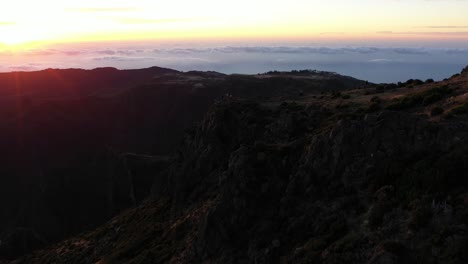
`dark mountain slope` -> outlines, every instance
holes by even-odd
[[[364,89],[297,97],[295,102],[269,99],[264,101],[228,97],[214,105],[197,128],[188,132],[166,171],[156,173],[151,198],[137,208],[126,211],[99,228],[22,258],[12,263],[466,263],[468,243],[468,179],[467,175],[468,141],[468,111],[464,111],[465,95],[468,91],[468,74],[464,73],[443,82],[425,84],[414,87],[374,86]],[[436,114],[431,110],[436,107],[443,109]]]
[[[285,73],[279,77],[225,75],[217,73],[190,72],[186,73],[154,67],[147,69],[122,71],[110,68],[91,70],[48,70],[37,72],[0,73],[0,129],[0,144],[2,148],[0,172],[0,240],[4,241],[0,248],[0,256],[13,258],[31,250],[60,240],[73,234],[92,229],[123,210],[137,205],[150,193],[152,175],[167,167],[167,156],[172,152],[183,137],[185,130],[201,119],[217,98],[235,96],[249,98],[264,96],[271,98],[296,98],[300,89],[314,94],[327,89],[345,90],[361,86],[364,82],[346,77],[315,72],[299,76]]]

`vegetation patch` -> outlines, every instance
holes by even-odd
[[[375,96],[371,98],[370,102],[380,103],[382,101],[380,97],[376,96]]]
[[[368,107],[366,111],[368,113],[376,112],[380,110],[381,110],[381,106],[380,103],[376,102],[371,102]]]
[[[405,82],[399,82],[398,81],[397,86],[401,88],[402,87],[413,88],[415,86],[419,85],[424,84],[424,82],[418,79],[410,79]]]
[[[461,73],[463,74],[468,73],[468,66],[466,66],[462,71]]]
[[[443,86],[441,87],[437,87],[423,92],[415,93],[402,97],[398,99],[393,103],[388,106],[387,105],[387,109],[392,110],[403,110],[419,106],[426,106],[436,102],[442,99],[446,95],[451,93],[453,91],[447,86]]]
[[[422,207],[415,208],[410,214],[410,216],[408,222],[408,227],[412,229],[413,230],[418,230],[422,227],[425,227],[429,222],[431,218],[431,213],[430,209],[426,206],[420,206]]]
[[[454,107],[448,111],[446,117],[450,118],[451,117],[468,113],[468,103],[464,103],[459,105],[458,105]]]
[[[444,113],[444,109],[440,107],[434,107],[431,111],[431,116],[438,116]]]

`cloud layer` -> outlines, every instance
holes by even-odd
[[[0,59],[5,62],[12,61],[13,56],[18,61],[28,61],[28,64],[5,63],[0,67],[0,71],[29,70],[37,70],[50,67],[61,68],[91,68],[109,66],[120,68],[140,68],[154,66],[167,67],[185,71],[192,70],[212,70],[227,73],[248,73],[253,74],[273,70],[314,69],[334,71],[354,76],[376,82],[391,82],[400,81],[411,78],[445,78],[456,72],[468,63],[468,48],[446,48],[400,47],[356,46],[340,47],[312,46],[249,46],[185,47],[171,48],[144,46],[133,47],[117,48],[113,47],[105,48],[72,48],[38,49],[25,50],[21,52],[5,51],[0,52]]]

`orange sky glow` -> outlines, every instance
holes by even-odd
[[[340,0],[321,1],[309,0],[271,1],[261,0],[254,1],[240,0],[235,2],[207,0],[191,1],[185,0],[163,1],[146,0],[136,1],[123,0],[111,1],[92,1],[88,0],[76,1],[50,0],[37,1],[27,0],[16,0],[4,5],[0,11],[0,48],[15,48],[61,42],[130,41],[204,40],[208,41],[224,39],[229,40],[267,39],[286,40],[315,40],[340,41],[361,39],[384,40],[413,40],[428,41],[433,40],[468,41],[468,18],[464,11],[468,10],[468,1],[450,0],[410,0],[406,1],[388,0],[365,0],[360,2]]]

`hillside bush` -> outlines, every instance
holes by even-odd
[[[438,101],[442,99],[446,95],[451,93],[453,91],[447,86],[440,87],[432,88],[432,89],[417,93],[413,93],[398,99],[393,103],[386,108],[392,110],[401,110],[408,109],[414,107],[423,105],[426,106]]]
[[[439,107],[434,107],[431,111],[431,116],[437,116],[443,114],[444,110],[443,108]]]

